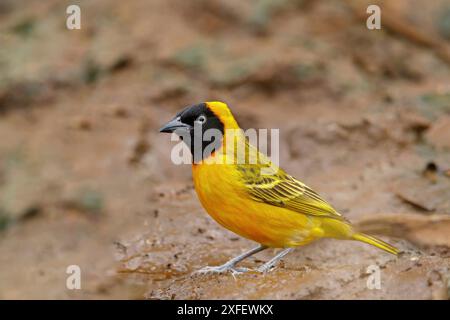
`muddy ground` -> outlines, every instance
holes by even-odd
[[[222,299],[448,299],[450,279],[450,2],[413,0],[374,1],[382,7],[382,30],[369,31],[365,25],[366,1],[266,1],[157,0],[110,1],[45,1],[3,0],[0,5],[0,298],[87,299]],[[184,106],[207,100],[226,100],[244,128],[280,128],[281,166],[316,190],[359,227],[396,245],[404,252],[397,258],[364,244],[326,239],[296,250],[269,274],[221,275],[194,275],[195,269],[221,263],[255,245],[218,226],[202,209],[193,190],[189,165],[175,166],[170,160],[171,143],[169,136],[158,134],[158,127]],[[82,30],[65,29],[66,5],[78,3],[82,11]],[[81,290],[66,289],[66,267],[77,264],[82,270]],[[377,264],[381,271],[381,290],[369,290],[367,268]],[[269,259],[277,250],[268,250],[242,264],[251,268]]]

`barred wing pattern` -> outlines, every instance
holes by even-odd
[[[298,180],[279,169],[277,173],[270,175],[261,175],[260,171],[264,165],[238,165],[238,169],[242,175],[245,186],[250,196],[253,200],[289,209],[293,211],[307,215],[326,217],[344,220],[344,218],[314,191]]]

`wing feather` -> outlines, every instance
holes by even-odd
[[[246,189],[252,199],[257,201],[280,207],[284,207],[296,212],[307,215],[328,217],[332,218],[343,219],[343,217],[314,191],[300,181],[289,175],[279,168],[276,173],[268,175],[261,175],[261,170],[264,165],[258,164],[253,165],[238,165],[238,169],[241,174]]]

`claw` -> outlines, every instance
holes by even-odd
[[[250,269],[242,267],[243,268],[233,268],[229,271],[233,272],[231,273],[237,275],[245,273],[250,271]]]
[[[259,267],[254,271],[256,271],[260,273],[264,273],[262,274],[270,272],[274,267],[275,266],[266,266],[266,268],[263,264],[263,266]]]
[[[220,274],[230,272],[234,275],[238,275],[249,271],[249,269],[247,268],[242,268],[231,266],[221,265],[223,266],[207,266],[201,269],[194,272],[196,274],[208,274],[213,273]]]
[[[200,274],[217,273],[222,273],[228,271],[227,269],[222,267],[223,266],[215,266],[217,267],[211,266],[207,266],[203,268],[194,272],[196,274]]]

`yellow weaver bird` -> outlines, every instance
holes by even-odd
[[[207,102],[187,107],[161,128],[160,132],[177,133],[190,148],[193,158],[192,171],[195,189],[201,203],[212,218],[224,227],[241,236],[259,243],[260,245],[232,259],[220,266],[203,268],[200,272],[243,272],[249,269],[237,268],[236,264],[252,255],[268,248],[285,248],[279,254],[269,261],[258,267],[256,271],[265,272],[271,269],[279,260],[296,247],[304,245],[321,238],[331,238],[361,241],[377,247],[392,254],[398,254],[399,250],[385,242],[372,236],[356,232],[347,220],[313,190],[278,167],[249,143],[227,105],[221,102]],[[244,161],[237,161],[237,149],[231,147],[243,143],[245,152]],[[208,130],[220,134],[208,139],[202,138]]]

